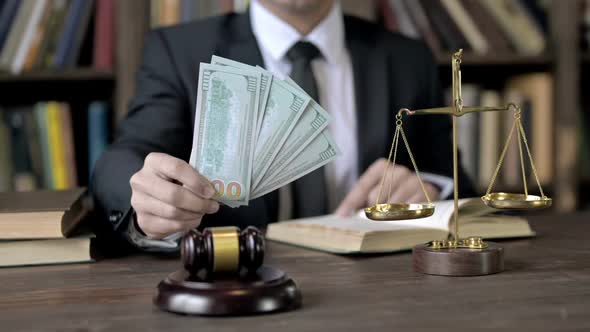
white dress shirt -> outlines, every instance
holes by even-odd
[[[253,0],[250,9],[250,15],[253,32],[262,55],[266,69],[281,79],[289,75],[292,67],[285,54],[300,40],[311,42],[320,50],[322,57],[312,61],[311,65],[318,88],[320,103],[332,117],[328,129],[342,153],[338,159],[324,167],[330,211],[334,211],[353,186],[363,170],[358,170],[358,147],[355,92],[352,64],[350,54],[346,47],[343,14],[338,0],[329,13],[309,34],[303,36],[291,26],[270,12],[257,1]],[[441,190],[440,198],[448,196],[452,190],[452,180],[446,177],[429,174],[423,174],[424,179],[437,185]],[[280,191],[280,220],[288,218],[289,214],[286,210],[290,210],[290,191],[286,188]]]

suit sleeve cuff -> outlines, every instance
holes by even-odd
[[[439,188],[439,196],[434,200],[443,200],[449,198],[453,192],[454,185],[453,184],[453,179],[446,176],[439,175],[425,172],[421,172],[421,176],[423,180],[430,183]]]
[[[176,233],[159,240],[152,239],[147,236],[141,231],[136,222],[136,215],[133,210],[131,218],[126,231],[126,236],[131,243],[140,250],[147,252],[154,252],[171,253],[179,251],[179,243],[183,233]]]

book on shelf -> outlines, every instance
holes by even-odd
[[[112,0],[105,0],[97,1],[95,10],[95,0],[27,0],[17,1],[9,0],[0,9],[0,70],[16,74],[33,70],[73,68],[78,65],[82,47],[86,38],[94,38],[93,50],[95,58],[93,65],[99,69],[112,69],[112,57],[114,41],[113,34],[113,14],[114,8]],[[93,14],[96,27],[94,36],[89,33]]]
[[[66,191],[37,191],[14,193],[0,193],[0,267],[30,265],[82,262],[91,261],[90,244],[92,236],[84,222],[89,212],[92,208],[92,202],[86,194],[86,188],[77,188]]]
[[[495,107],[504,107],[509,103],[513,103],[521,107],[522,112],[521,119],[541,185],[551,184],[553,174],[554,156],[552,124],[553,110],[553,80],[549,73],[534,72],[532,73],[515,75],[508,79],[502,91],[489,90],[473,84],[464,84],[462,88],[463,104],[469,106],[477,105]],[[458,144],[460,152],[460,162],[480,193],[485,191],[494,172],[514,121],[514,114],[511,110],[506,112],[486,112],[468,115],[458,118]],[[506,153],[496,184],[505,190],[515,190],[522,187],[522,174],[516,129]],[[532,189],[537,188],[524,143],[522,145],[527,186]],[[450,88],[446,93],[448,104],[450,101]]]
[[[435,203],[436,207],[433,215],[429,217],[420,219],[391,221],[372,221],[365,217],[362,211],[350,217],[340,217],[331,215],[280,222],[269,225],[266,234],[268,240],[339,254],[382,253],[395,252],[409,250],[415,245],[433,240],[447,239],[452,221],[453,207],[453,201],[440,201]],[[484,205],[480,198],[460,199],[459,215],[460,237],[480,236],[486,239],[528,237],[536,235],[525,218],[520,217],[494,214],[495,210]]]
[[[89,105],[88,112],[88,167],[89,165],[88,173],[90,177],[92,175],[94,166],[103,152],[107,148],[109,141],[109,109],[107,103],[102,101],[94,101]]]
[[[391,30],[398,32],[412,38],[421,37],[437,55],[441,50],[452,51],[461,48],[479,55],[501,53],[515,53],[529,55],[536,55],[543,51],[546,43],[547,27],[547,8],[537,0],[484,0],[480,1],[470,0],[379,0],[377,9],[384,25]]]

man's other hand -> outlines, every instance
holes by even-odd
[[[374,205],[378,195],[381,179],[387,167],[387,160],[383,158],[374,162],[360,178],[355,185],[342,202],[335,213],[340,216],[349,216],[357,210],[369,206]],[[426,198],[420,186],[419,179],[413,171],[402,165],[396,164],[392,175],[393,167],[389,167],[388,173],[385,181],[383,185],[383,190],[380,203],[397,203],[401,202],[410,203],[414,203],[426,201]],[[431,199],[438,197],[439,191],[436,187],[429,183],[424,182],[424,187]],[[391,183],[391,195],[387,197]]]
[[[209,181],[183,160],[161,153],[150,153],[145,159],[143,168],[133,175],[129,181],[132,189],[131,204],[136,212],[138,226],[149,238],[160,239],[174,233],[187,231],[199,225],[204,214],[211,214],[217,212],[220,204],[210,198],[217,192]]]

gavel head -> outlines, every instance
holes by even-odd
[[[250,272],[256,271],[263,264],[265,245],[263,235],[257,228],[251,226],[241,231],[236,227],[217,227],[207,228],[200,232],[196,230],[189,231],[183,238],[181,244],[181,255],[184,268],[192,274],[196,275],[199,271],[204,270],[208,273],[239,273],[242,268]]]

